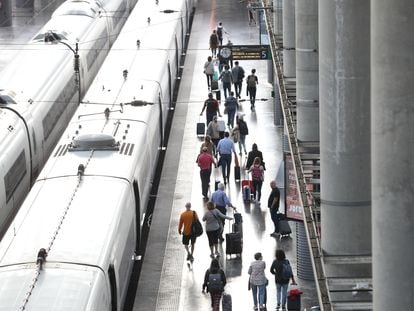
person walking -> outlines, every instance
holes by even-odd
[[[258,310],[262,311],[266,310],[266,305],[265,307],[266,301],[266,287],[268,284],[268,280],[265,275],[266,263],[263,261],[262,254],[259,252],[254,255],[255,261],[253,261],[249,267],[248,274],[250,275],[249,280],[250,286],[252,290],[253,300],[254,306],[254,310]]]
[[[187,253],[187,261],[193,262],[194,260],[193,254],[196,241],[196,236],[192,234],[191,230],[191,226],[194,219],[198,219],[198,216],[196,212],[191,210],[191,203],[187,202],[185,205],[186,210],[180,216],[178,228],[178,232],[181,236],[182,233],[182,242],[184,246]],[[191,241],[191,245],[189,245]]]
[[[268,199],[268,207],[270,211],[271,218],[274,224],[274,232],[270,234],[271,236],[276,237],[279,231],[278,221],[279,221],[278,217],[278,213],[280,200],[280,191],[278,188],[275,180],[272,180],[270,183],[271,190],[272,189]]]
[[[216,30],[213,30],[212,34],[210,35],[209,42],[210,48],[212,53],[212,57],[216,57],[217,53],[217,49],[219,44],[219,40],[217,35]]]
[[[220,302],[226,283],[226,277],[224,271],[220,267],[218,259],[212,259],[210,266],[210,268],[206,270],[202,287],[202,293],[209,292],[211,297],[211,305],[213,311],[220,311]]]
[[[246,167],[244,168],[249,169],[253,164],[253,162],[256,157],[259,157],[264,170],[266,170],[262,152],[258,150],[258,147],[256,143],[253,143],[252,148],[252,150],[248,153],[248,157],[246,163]]]
[[[218,185],[218,189],[214,192],[213,193],[211,197],[211,201],[215,204],[215,208],[219,210],[222,214],[226,215],[227,211],[226,207],[233,207],[233,206],[228,197],[225,191],[224,192],[225,187],[223,183],[219,183]],[[224,241],[223,234],[222,236],[222,231],[219,235],[219,239],[222,243]],[[221,218],[222,224],[223,229],[225,225],[225,219]]]
[[[227,125],[232,128],[234,127],[234,120],[236,112],[237,112],[238,106],[239,105],[237,100],[234,96],[234,92],[232,91],[230,91],[230,95],[225,99],[225,101],[224,105],[227,112],[228,117],[228,121]]]
[[[200,114],[201,117],[202,116],[205,109],[206,111],[206,124],[208,127],[208,124],[212,121],[214,116],[217,116],[217,113],[221,118],[221,115],[219,109],[219,105],[217,100],[213,98],[213,94],[211,93],[208,94],[208,99],[205,100],[204,105]]]
[[[233,141],[229,138],[229,132],[225,131],[224,138],[222,139],[218,142],[217,151],[219,153],[220,157],[219,163],[221,164],[224,183],[226,185],[229,180],[230,172],[230,167],[232,158],[232,154],[233,152],[236,157],[235,149]]]
[[[220,129],[217,116],[214,116],[212,121],[208,124],[207,129],[206,131],[207,135],[211,136],[211,139],[215,147],[215,156],[217,156],[217,146],[220,139]]]
[[[247,4],[248,16],[249,22],[249,26],[254,25],[254,26],[256,25],[256,21],[254,17],[254,9],[253,9],[250,1],[249,0]]]
[[[232,75],[231,71],[229,70],[230,68],[228,64],[227,63],[224,67],[224,71],[220,73],[219,79],[222,81],[223,89],[225,98],[227,98],[227,91],[230,95],[231,90],[231,86],[233,82]]]
[[[206,76],[207,80],[208,89],[211,90],[211,84],[213,80],[214,70],[214,63],[211,56],[210,55],[207,59],[207,60],[204,65],[204,72]]]
[[[247,81],[247,96],[249,96],[251,107],[250,107],[252,111],[255,111],[255,106],[256,92],[257,88],[258,80],[257,76],[255,74],[256,70],[252,68],[251,73],[247,78],[246,83]]]
[[[210,135],[206,135],[204,138],[204,140],[200,147],[200,153],[204,152],[203,151],[203,148],[206,147],[208,151],[208,153],[214,157],[215,155],[215,147],[214,143],[213,143]]]
[[[202,194],[204,199],[208,201],[208,191],[210,182],[211,172],[211,167],[213,163],[216,167],[216,163],[212,155],[208,152],[208,148],[207,147],[203,147],[202,153],[199,154],[197,158],[197,163],[200,168],[200,176],[202,187]]]
[[[277,306],[276,310],[286,310],[287,293],[288,289],[289,282],[290,278],[292,281],[291,285],[296,285],[292,269],[289,262],[286,258],[284,250],[278,249],[275,255],[276,258],[271,265],[270,272],[275,275],[275,280],[277,291]]]
[[[233,81],[236,97],[240,99],[241,98],[242,86],[242,82],[245,76],[245,74],[244,69],[240,66],[238,61],[236,61],[234,62],[235,66],[232,69],[232,75]]]
[[[220,255],[218,248],[218,239],[220,234],[223,229],[221,220],[219,219],[222,218],[231,220],[234,219],[223,214],[217,209],[212,201],[208,201],[206,204],[207,210],[203,216],[202,220],[206,222],[205,228],[207,233],[210,250],[210,257],[214,259],[216,255],[218,258]]]
[[[223,44],[223,37],[224,33],[229,34],[224,30],[223,23],[221,22],[219,22],[217,28],[216,27],[216,32],[218,37],[219,45],[222,46]]]
[[[253,200],[258,204],[260,204],[261,194],[261,190],[264,178],[264,170],[262,164],[261,166],[261,161],[259,157],[255,157],[253,164],[250,168],[248,172],[252,174],[252,180],[254,189],[253,194]],[[257,197],[257,202],[256,200]]]
[[[238,125],[240,137],[239,142],[240,157],[242,154],[242,146],[244,149],[245,156],[247,153],[245,141],[246,137],[249,133],[248,127],[243,115],[240,115],[238,118]]]

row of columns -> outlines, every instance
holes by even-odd
[[[410,0],[387,1],[353,0],[283,0],[283,23],[280,23],[280,11],[275,12],[275,30],[283,33],[283,73],[286,78],[296,78],[297,96],[297,136],[300,141],[320,141],[322,248],[327,255],[340,256],[372,255],[372,269],[374,293],[374,310],[405,310],[413,307],[412,295],[414,291],[414,266],[411,262],[414,254],[414,209],[412,205],[414,201],[414,166],[412,156],[414,149],[414,35],[414,3]]]

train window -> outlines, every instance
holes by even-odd
[[[6,193],[6,202],[7,202],[12,198],[15,191],[26,173],[27,173],[26,168],[26,162],[24,150],[20,153],[20,154],[7,173],[4,178],[4,181]]]
[[[113,311],[117,311],[117,290],[116,277],[114,267],[112,263],[109,267],[108,272],[110,284],[111,296],[111,303],[112,307],[111,310]]]
[[[0,104],[3,105],[12,104],[16,104],[16,103],[10,96],[6,95],[0,95]]]

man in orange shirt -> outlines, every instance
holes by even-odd
[[[186,209],[182,214],[181,212],[178,228],[178,233],[183,235],[182,238],[182,242],[187,252],[187,261],[193,262],[194,258],[193,257],[194,248],[196,240],[196,236],[192,235],[191,228],[192,223],[194,219],[198,219],[197,213],[191,210],[191,203],[187,202],[185,205]],[[191,246],[189,247],[190,242],[191,240]]]

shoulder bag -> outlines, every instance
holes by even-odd
[[[191,231],[192,235],[197,237],[202,235],[203,233],[203,228],[198,218],[195,218],[195,213],[193,210],[193,221],[191,225]]]

